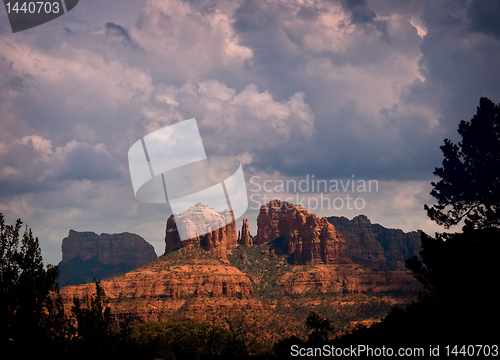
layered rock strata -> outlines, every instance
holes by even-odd
[[[188,212],[176,216],[172,215],[168,218],[167,222],[165,240],[165,254],[175,251],[181,248],[187,247],[198,243],[213,256],[218,259],[227,260],[227,254],[228,250],[237,246],[237,241],[236,226],[232,211],[227,213],[218,213],[204,204],[199,203]],[[196,223],[198,234],[201,228],[208,232],[198,235],[186,240],[181,241],[177,227],[176,218],[184,223],[181,225],[185,227],[185,222]],[[231,221],[229,222],[227,217],[230,217]]]
[[[351,263],[345,241],[332,224],[330,224],[326,218],[319,218],[314,214],[302,207],[278,200],[274,200],[261,207],[257,220],[258,231],[257,234],[257,244],[262,244],[270,242],[279,238],[283,241],[280,247],[291,256],[296,264],[304,264],[310,261],[327,264],[342,263]]]
[[[390,292],[404,296],[405,293],[415,294],[421,289],[421,285],[414,278],[409,271],[394,270],[378,271],[352,263],[353,264],[320,265],[307,269],[295,268],[290,272],[285,273],[276,280],[275,285],[282,286],[281,294],[303,294],[308,293],[312,294],[333,293],[359,293],[378,294]]]
[[[250,234],[249,229],[249,225],[247,219],[243,219],[241,234],[239,237],[238,242],[242,245],[246,247],[250,247],[253,246],[253,240]]]
[[[341,232],[347,244],[349,253],[353,261],[363,263],[367,265],[385,266],[385,268],[405,270],[405,260],[413,256],[418,256],[421,249],[420,235],[420,231],[414,231],[406,233],[399,229],[389,229],[377,224],[372,224],[368,218],[363,215],[359,215],[350,220],[344,217],[329,217],[328,221],[334,225],[339,232]]]
[[[184,258],[176,260],[168,259],[160,259],[144,268],[139,269],[102,281],[101,284],[110,303],[113,313],[120,317],[127,316],[134,322],[139,321],[181,319],[201,320],[204,314],[208,316],[207,309],[209,304],[221,309],[225,306],[234,307],[250,308],[255,305],[258,310],[262,310],[262,305],[257,301],[252,299],[253,291],[251,280],[244,273],[233,267],[223,264],[214,259],[196,259]],[[70,310],[74,295],[85,301],[95,290],[94,283],[76,286],[68,286],[60,290],[66,310]],[[181,317],[175,319],[176,314]],[[189,249],[181,249],[182,252]]]
[[[108,234],[104,233],[99,235],[93,232],[78,232],[70,229],[68,237],[64,238],[62,242],[62,263],[68,263],[77,258],[86,261],[96,258],[100,263],[105,264],[117,265],[123,263],[133,268],[142,266],[151,261],[155,260],[157,256],[155,252],[154,247],[141,237],[133,233]]]

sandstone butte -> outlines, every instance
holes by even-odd
[[[253,292],[252,284],[249,277],[234,267],[224,264],[217,260],[204,257],[198,253],[199,257],[192,257],[187,260],[176,258],[165,260],[160,259],[146,266],[101,282],[115,314],[131,316],[132,320],[139,321],[176,319],[185,320],[209,319],[209,315],[212,311],[244,306],[247,310],[256,307],[260,310],[262,306],[259,302],[252,298]],[[68,286],[60,290],[66,304],[71,303],[73,296],[85,298],[95,290],[94,283],[74,286]],[[185,249],[181,249],[178,254],[182,254]]]
[[[387,229],[378,224],[372,224],[368,218],[363,215],[359,215],[350,220],[344,217],[337,217],[333,216],[327,218],[343,236],[347,243],[350,256],[352,260],[370,266],[384,266],[391,269],[405,270],[405,260],[415,255],[418,255],[421,249],[420,242],[420,231],[414,231],[406,233],[399,229]]]
[[[218,213],[203,203],[198,203],[187,211],[176,216],[172,215],[168,218],[167,222],[165,240],[165,253],[169,253],[188,246],[198,243],[209,253],[215,258],[227,261],[227,256],[228,250],[237,246],[237,241],[236,226],[232,210],[228,215],[224,212]],[[213,230],[201,235],[195,236],[187,240],[181,241],[177,227],[176,220],[182,223],[181,226],[190,229],[194,226],[190,224],[197,223],[196,227],[200,229]],[[199,231],[192,231],[193,235]]]
[[[248,222],[244,221],[241,233],[238,247],[234,221],[205,235],[181,242],[176,231],[174,216],[167,220],[165,243],[165,254],[153,262],[125,274],[101,281],[113,311],[119,319],[129,315],[132,321],[169,320],[209,321],[236,313],[244,313],[263,329],[263,337],[275,340],[284,335],[293,335],[305,331],[303,315],[317,307],[331,311],[342,311],[347,313],[346,318],[366,320],[355,316],[358,310],[380,306],[407,303],[414,299],[419,286],[409,271],[396,269],[383,269],[378,266],[363,266],[350,260],[347,243],[342,236],[326,218],[320,218],[301,207],[278,201],[273,201],[261,208],[258,218],[257,243],[252,246],[250,241],[241,244],[248,231]],[[86,299],[94,290],[93,284],[64,287],[61,291],[67,312],[71,306],[73,295]],[[275,254],[276,242],[282,243],[282,254]]]
[[[96,258],[100,263],[116,265],[123,263],[133,267],[143,266],[157,258],[154,247],[141,237],[135,234],[130,233],[110,234],[102,233],[100,236],[93,232],[78,232],[70,229],[68,237],[64,238],[62,242],[62,263],[68,263],[77,258],[86,261]]]
[[[341,234],[337,232],[334,226],[325,218],[319,218],[305,208],[277,200],[274,200],[269,203],[261,207],[257,220],[257,245],[268,243],[282,236],[284,241],[283,248],[289,255],[293,255],[293,261],[297,264],[304,264],[310,261],[327,264],[346,263],[351,263],[346,243]]]

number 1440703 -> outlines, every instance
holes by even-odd
[[[8,13],[31,13],[29,14],[39,13],[37,14],[43,13],[47,14],[52,13],[60,13],[60,6],[59,2],[11,2],[5,3],[6,7]]]

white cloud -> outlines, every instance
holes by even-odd
[[[213,7],[207,7],[200,10],[192,10],[193,5],[180,1],[170,0],[166,1],[150,0],[144,6],[140,14],[136,27],[130,29],[130,34],[134,39],[149,55],[146,62],[153,66],[154,72],[170,79],[195,79],[199,77],[206,77],[213,71],[243,70],[246,61],[251,61],[253,54],[251,49],[240,44],[240,39],[233,29],[231,17],[236,3],[231,6]]]
[[[39,100],[50,97],[52,101],[56,98],[75,108],[104,106],[113,109],[133,101],[147,101],[153,89],[151,78],[147,73],[136,68],[130,67],[117,60],[107,62],[100,56],[84,49],[67,48],[68,51],[63,54],[48,55],[29,46],[0,37],[0,52],[16,75],[31,78],[30,94]]]
[[[22,182],[44,184],[49,187],[51,181],[63,181],[69,178],[74,180],[83,179],[92,179],[96,180],[118,176],[118,170],[112,159],[112,155],[106,150],[105,145],[100,143],[94,145],[73,140],[65,145],[57,147],[53,150],[52,142],[37,135],[24,137],[10,144],[0,143],[3,153],[0,159],[0,165],[3,169],[0,173],[0,180],[9,183]]]
[[[53,146],[51,141],[40,136],[36,135],[31,135],[33,136],[26,136],[22,137],[20,141],[18,142],[24,145],[28,145],[29,142],[31,142],[35,150],[39,152],[47,155],[51,155],[53,152],[52,150]]]
[[[197,119],[208,148],[222,152],[229,151],[235,154],[246,154],[247,160],[254,150],[270,149],[291,139],[310,139],[314,132],[314,114],[305,100],[304,94],[299,92],[294,94],[286,101],[275,101],[269,91],[261,91],[253,84],[247,86],[239,92],[214,79],[191,81],[179,87],[162,87],[156,97],[163,104],[151,105],[142,112],[149,119],[148,131],[153,131],[171,123],[172,119],[183,120],[194,117]]]

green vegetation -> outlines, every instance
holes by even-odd
[[[17,220],[15,225],[5,225],[3,216],[0,212],[0,347],[2,351],[2,356],[9,358],[16,354],[23,353],[30,355],[44,356],[54,353],[54,349],[63,348],[65,341],[71,334],[72,329],[64,314],[58,286],[54,283],[58,275],[57,268],[50,265],[44,268],[38,238],[34,238],[31,230],[26,227],[24,232],[21,236],[21,220]]]
[[[297,270],[289,257],[281,252],[283,239],[250,248],[238,247],[229,256],[230,263],[254,279],[255,296],[266,305],[273,306],[275,316],[267,319],[266,327],[279,333],[283,319],[295,324],[294,335],[276,342],[273,347],[257,341],[258,324],[244,314],[222,316],[207,324],[188,322],[151,322],[129,326],[128,321],[117,328],[112,327],[115,320],[99,281],[95,281],[95,293],[86,299],[74,299],[70,315],[65,314],[57,283],[58,269],[52,265],[44,267],[38,240],[27,227],[21,235],[21,219],[14,225],[7,225],[0,213],[0,346],[4,358],[101,359],[150,359],[160,357],[164,359],[202,359],[289,358],[291,345],[312,346],[330,344],[342,348],[361,344],[376,347],[400,347],[465,344],[496,344],[499,336],[491,325],[499,322],[500,300],[496,293],[496,283],[500,273],[497,262],[500,251],[500,166],[500,107],[482,97],[476,116],[469,122],[460,122],[459,132],[463,140],[456,145],[447,140],[442,148],[444,156],[443,167],[436,169],[435,174],[441,178],[431,193],[438,201],[437,205],[425,207],[430,218],[447,228],[464,220],[463,233],[437,233],[434,238],[421,232],[422,249],[420,259],[415,256],[406,261],[407,266],[424,288],[415,302],[405,308],[395,307],[370,294],[334,293],[285,293],[278,279]],[[193,260],[207,260],[218,262],[199,246],[195,245],[157,258],[156,264],[180,272],[183,265],[193,265]],[[334,330],[368,318],[383,319],[369,327],[360,326],[332,339]],[[308,264],[300,268],[305,272],[314,268],[314,264]],[[185,308],[191,304],[187,296]]]
[[[191,246],[187,247],[159,256],[153,263],[164,263],[168,266],[178,266],[190,264],[193,264],[192,260],[211,260],[218,261],[202,248],[200,244],[196,243]]]
[[[16,225],[6,225],[2,214],[0,214],[0,344],[2,351],[2,357],[7,359],[20,358],[86,359],[91,357],[95,359],[125,358],[129,355],[126,337],[127,325],[121,330],[112,330],[111,325],[113,320],[109,309],[106,305],[105,294],[96,280],[96,294],[86,301],[75,298],[71,317],[65,314],[57,282],[58,269],[50,265],[44,267],[38,240],[27,226],[21,238],[21,220],[17,220]]]
[[[254,290],[257,296],[262,298],[263,301],[275,299],[282,289],[282,286],[275,283],[278,278],[286,273],[293,271],[293,267],[289,262],[288,255],[281,255],[271,259],[270,254],[271,250],[276,249],[276,240],[267,244],[253,246],[248,248],[240,246],[232,250],[232,255],[227,255],[231,265],[237,268],[241,271],[252,276],[256,279],[258,279],[258,283],[254,284]]]
[[[274,306],[273,312],[279,317],[286,318],[287,322],[299,324],[295,331],[295,338],[306,339],[309,330],[304,324],[306,317],[312,311],[325,318],[329,318],[338,329],[344,328],[353,322],[376,317],[385,316],[391,308],[390,304],[376,296],[360,294],[354,294],[330,291],[325,293],[285,293],[285,287],[277,282],[280,277],[298,270],[305,272],[314,268],[314,264],[310,263],[299,266],[295,266],[289,263],[288,254],[283,254],[274,258],[270,257],[271,250],[276,250],[282,247],[281,238],[267,244],[258,245],[248,248],[240,246],[232,250],[232,255],[228,255],[231,265],[254,278],[254,296],[265,304],[269,304]],[[279,334],[282,325],[278,319],[267,324],[268,329]],[[316,305],[318,298],[323,300]]]

